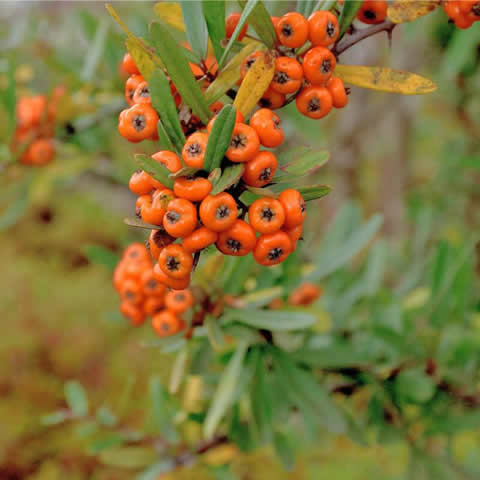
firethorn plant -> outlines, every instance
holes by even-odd
[[[294,101],[299,113],[313,120],[322,119],[334,109],[346,108],[350,91],[344,84],[402,94],[426,94],[435,90],[435,83],[418,75],[389,68],[343,65],[341,54],[364,39],[383,31],[390,36],[396,25],[429,13],[436,5],[411,7],[407,2],[350,2],[320,1],[314,9],[312,2],[298,2],[298,11],[283,12],[283,16],[271,17],[261,0],[239,1],[241,8],[227,16],[223,1],[181,2],[181,6],[157,3],[155,10],[161,21],[150,24],[148,40],[135,37],[110,5],[106,7],[128,35],[122,69],[130,75],[125,84],[126,109],[119,114],[118,131],[129,142],[149,141],[150,154],[139,153],[134,157],[139,169],[132,174],[128,187],[137,197],[134,216],[126,219],[127,224],[151,231],[146,248],[136,243],[127,248],[114,274],[114,284],[121,297],[121,311],[135,325],[143,324],[148,315],[158,337],[165,351],[180,350],[175,376],[186,369],[185,355],[197,360],[210,347],[228,363],[209,408],[202,420],[205,437],[227,436],[244,421],[238,399],[249,390],[248,383],[254,373],[265,381],[260,390],[279,389],[274,395],[287,395],[287,413],[310,388],[320,395],[334,432],[346,430],[346,420],[317,384],[313,370],[286,353],[308,343],[308,334],[316,320],[312,305],[321,296],[320,286],[310,283],[301,272],[297,248],[301,243],[308,202],[325,196],[331,189],[323,185],[305,185],[304,180],[328,160],[325,152],[292,153],[293,161],[278,152],[285,139],[280,108]],[[281,433],[282,418],[269,419],[267,433],[263,410],[250,398],[256,423],[249,434],[267,442]],[[446,14],[463,26],[479,17],[477,2],[444,2]],[[296,394],[291,394],[266,381],[266,369],[285,372]],[[299,332],[296,345],[284,349],[277,332]],[[266,290],[252,293],[243,285],[252,272]],[[308,411],[301,411],[308,424],[315,409],[315,400]]]

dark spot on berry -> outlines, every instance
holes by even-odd
[[[132,124],[136,131],[140,132],[144,130],[146,126],[146,120],[144,115],[138,115],[134,117],[133,120]]]
[[[336,34],[336,27],[330,20],[327,24],[326,31],[327,36],[332,37]]]
[[[177,212],[172,210],[172,211],[167,212],[166,217],[169,223],[174,224],[178,222],[181,218],[181,215]]]
[[[183,302],[185,299],[185,294],[181,293],[179,293],[175,295],[175,300],[179,302]]]
[[[232,139],[230,145],[233,148],[237,149],[241,148],[245,148],[247,144],[247,138],[242,134],[237,134],[232,137]]]
[[[130,291],[126,291],[125,293],[125,297],[129,300],[134,300],[136,296],[136,294],[134,292]]]
[[[149,87],[147,86],[145,86],[140,90],[139,95],[139,96],[143,98],[147,98],[150,97]]]
[[[271,177],[272,172],[270,167],[266,167],[268,168],[263,169],[260,174],[258,178],[261,181],[269,181]]]
[[[195,143],[189,144],[186,150],[187,150],[188,154],[192,156],[196,156],[202,153],[202,148],[200,144],[196,142]]]
[[[181,264],[177,257],[172,256],[168,256],[167,258],[166,265],[167,269],[172,272],[175,271],[179,270]]]
[[[223,219],[229,217],[231,213],[229,208],[225,205],[222,205],[218,207],[216,211],[216,218],[219,219]]]
[[[285,24],[282,26],[281,33],[286,37],[290,37],[294,32],[292,26],[289,24]]]
[[[231,238],[230,238],[226,241],[226,245],[228,249],[234,253],[238,253],[241,250],[242,246],[241,242],[235,239]]]
[[[322,63],[320,68],[322,73],[326,74],[330,72],[332,67],[331,60],[327,59],[324,59]]]
[[[153,279],[152,279],[147,282],[147,287],[152,290],[156,288],[157,284],[157,282]]]
[[[308,110],[309,112],[313,112],[317,111],[321,109],[321,105],[319,100],[318,98],[314,98],[310,100],[308,104]]]
[[[276,116],[273,116],[273,123],[274,129],[279,130],[281,127],[281,123],[280,119]]]
[[[372,10],[365,10],[364,13],[365,18],[369,19],[370,20],[375,20],[377,17],[376,13]]]
[[[164,322],[163,322],[161,326],[161,329],[164,331],[169,331],[170,329],[170,327],[168,323]]]
[[[276,71],[274,77],[274,81],[279,84],[286,84],[290,79],[286,72],[280,71]]]
[[[471,11],[475,16],[479,16],[480,18],[480,2],[478,2],[472,6]]]
[[[259,102],[259,105],[264,108],[270,108],[272,107],[272,103],[269,99],[265,98],[261,98]]]
[[[267,255],[269,260],[274,261],[272,260],[276,260],[279,258],[283,255],[283,249],[280,247],[276,247],[269,251],[268,255]]]
[[[265,208],[261,211],[260,216],[261,220],[268,222],[271,222],[275,216],[275,212],[270,208],[266,207],[268,208]]]

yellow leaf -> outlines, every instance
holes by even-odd
[[[112,17],[120,26],[129,37],[135,37],[122,20],[111,4],[106,4],[105,6],[107,10]]]
[[[437,88],[436,84],[432,81],[419,75],[405,71],[382,67],[359,66],[347,65],[336,65],[335,74],[341,78],[346,83],[360,87],[385,92],[409,95],[427,94],[434,92]]]
[[[411,22],[418,18],[426,15],[436,9],[440,3],[440,2],[433,0],[396,0],[388,6],[387,14],[390,20],[395,23]]]
[[[183,20],[181,8],[180,4],[176,2],[159,2],[154,5],[154,11],[156,15],[166,23],[171,26],[181,31],[185,31],[185,26]]]
[[[232,444],[227,444],[223,445],[220,445],[210,450],[203,455],[202,459],[204,463],[210,466],[219,466],[227,464],[231,462],[238,453],[238,450],[236,446]]]
[[[128,51],[131,55],[137,67],[144,78],[148,81],[155,68],[155,64],[152,58],[152,54],[147,51],[146,49],[137,38],[129,36],[126,40],[126,46]]]
[[[205,93],[207,102],[210,104],[219,99],[222,95],[236,84],[240,78],[240,68],[245,58],[255,51],[261,50],[265,47],[257,42],[255,43],[251,43],[246,46],[234,57],[230,61],[222,70],[214,81],[210,84]]]
[[[241,112],[246,117],[265,93],[273,78],[275,70],[275,64],[274,57],[271,52],[266,52],[259,56],[248,71],[237,94],[234,104],[235,108]]]

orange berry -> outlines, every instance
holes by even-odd
[[[182,150],[182,157],[186,165],[190,167],[199,168],[203,167],[204,158],[207,146],[208,138],[208,134],[201,132],[196,132],[189,136]]]
[[[133,98],[133,103],[138,104],[150,104],[152,103],[148,84],[147,82],[141,82],[137,87],[134,93]]]
[[[194,299],[193,295],[191,291],[187,289],[184,290],[170,291],[165,295],[165,305],[168,310],[175,313],[180,314],[185,312],[194,305]]]
[[[289,304],[298,306],[299,305],[308,306],[310,305],[321,296],[322,292],[321,288],[316,285],[312,283],[307,282],[307,283],[302,284],[292,291],[288,299]]]
[[[284,226],[286,229],[290,229],[299,225],[302,224],[306,216],[306,212],[305,201],[299,192],[294,189],[287,189],[282,192],[279,197],[279,200],[283,207],[285,212],[285,219]]]
[[[190,276],[188,275],[183,278],[174,278],[166,274],[160,267],[157,262],[154,267],[154,274],[156,279],[161,283],[170,288],[174,290],[182,290],[188,287],[190,283]]]
[[[258,135],[262,145],[268,148],[274,148],[279,146],[283,143],[284,137],[284,133],[281,124],[280,118],[271,110],[267,108],[261,108],[252,115],[249,122],[250,126],[254,128]]]
[[[176,238],[188,236],[194,231],[197,225],[197,211],[195,206],[188,200],[180,198],[177,198],[169,202],[165,216],[164,215],[163,225],[168,234]]]
[[[333,104],[332,96],[328,89],[324,87],[312,86],[304,88],[296,98],[296,105],[299,112],[308,117],[314,119],[319,119],[324,117],[331,111]]]
[[[270,109],[276,109],[280,108],[285,104],[286,96],[276,91],[269,87],[264,93],[262,97],[259,102],[259,106]]]
[[[123,70],[130,75],[139,74],[139,71],[131,55],[127,52],[125,54],[123,58],[122,65]]]
[[[120,133],[123,137],[132,142],[139,142],[152,137],[157,128],[158,116],[155,110],[150,105],[144,104],[136,104],[126,110],[123,116],[123,121],[119,126]]]
[[[249,208],[248,216],[249,222],[256,231],[262,234],[269,234],[278,231],[283,225],[285,221],[285,211],[281,202],[271,197],[263,197],[254,201]]]
[[[146,298],[144,303],[143,308],[145,315],[149,316],[153,316],[163,310],[164,304],[165,304],[164,297],[162,296],[160,297],[155,296]],[[165,285],[164,288],[166,288]]]
[[[298,241],[301,237],[303,232],[303,224],[301,224],[289,229],[284,229],[285,233],[286,232],[290,239],[292,243],[293,248],[295,249]]]
[[[120,289],[126,279],[125,270],[123,262],[119,262],[116,266],[113,273],[113,279],[112,277],[114,289],[118,292],[120,292]]]
[[[243,181],[248,185],[254,187],[262,187],[272,182],[274,176],[277,168],[278,162],[276,157],[271,151],[260,151],[253,159],[246,163],[244,172],[242,176]]]
[[[127,301],[122,301],[120,308],[121,314],[130,319],[132,325],[139,326],[143,324],[145,320],[145,315],[143,311],[140,307],[134,305]]]
[[[148,252],[145,246],[141,243],[132,243],[123,251],[122,259],[128,262],[133,261],[139,262],[140,261],[148,261],[149,257]]]
[[[125,97],[127,104],[131,106],[134,103],[133,98],[136,90],[139,85],[145,81],[142,76],[137,74],[132,74],[127,80],[125,84]]]
[[[278,21],[275,28],[279,42],[283,45],[290,48],[297,48],[304,45],[308,38],[308,23],[304,16],[296,12],[289,12],[281,17]]]
[[[305,54],[303,64],[303,71],[306,79],[313,85],[325,85],[326,83],[332,75],[336,65],[336,60],[331,51],[324,47],[314,47]]]
[[[309,39],[313,46],[321,46],[326,47],[332,45],[337,40],[339,33],[338,19],[331,11],[314,11],[308,19],[309,31]]]
[[[145,199],[140,208],[140,213],[141,217],[144,222],[149,223],[153,225],[163,225],[165,215],[167,211],[167,205],[163,196],[157,195],[151,198],[151,201]],[[167,189],[161,193],[166,196],[166,192],[172,192]]]
[[[278,264],[284,261],[292,251],[292,244],[287,234],[281,230],[274,233],[261,235],[257,240],[257,243],[253,253],[255,260],[260,264],[266,266],[270,266]]]
[[[338,77],[332,77],[327,84],[327,88],[330,93],[332,97],[333,106],[336,108],[344,108],[348,103],[348,96],[346,91],[344,85],[343,81]]]
[[[232,38],[233,33],[237,26],[241,16],[241,14],[236,12],[232,13],[227,17],[225,29],[226,29],[226,38]],[[237,38],[238,41],[240,41],[245,37],[248,27],[248,23],[245,23],[240,32]]]
[[[139,196],[148,194],[155,188],[165,188],[162,184],[154,179],[148,174],[142,170],[138,170],[132,174],[129,183],[129,189],[134,193]]]
[[[251,252],[254,248],[256,243],[256,236],[252,227],[248,223],[238,218],[233,225],[227,230],[220,232],[216,244],[217,248],[226,255],[237,256],[244,256]]]
[[[173,152],[167,150],[163,150],[156,153],[152,155],[152,158],[158,162],[164,165],[170,172],[175,173],[182,168],[182,164],[180,158]]]
[[[173,278],[178,279],[183,278],[190,275],[193,267],[193,260],[192,255],[188,252],[179,244],[171,244],[164,248],[160,254],[158,264],[165,274]]]
[[[303,71],[302,67],[298,61],[292,58],[285,56],[276,57],[275,73],[272,81],[270,87],[275,91],[282,94],[288,94],[296,92],[301,86],[303,79]]]
[[[134,305],[138,306],[142,304],[144,299],[144,295],[142,290],[142,286],[140,282],[132,279],[126,279],[120,287],[119,292],[123,300],[127,301]]]
[[[167,337],[175,334],[179,332],[182,327],[182,323],[178,316],[173,312],[166,310],[155,315],[152,319],[152,325],[155,332],[159,337]]]
[[[238,110],[236,112],[236,116],[235,123],[244,123],[244,117],[242,113]],[[207,125],[207,132],[210,133],[214,123],[216,119],[216,114],[209,122]]]
[[[20,159],[21,163],[36,166],[42,166],[47,164],[51,162],[55,155],[55,150],[54,145],[52,140],[48,138],[41,138],[35,140],[28,146],[26,150],[22,155]]]
[[[369,24],[377,24],[382,22],[386,19],[388,6],[386,0],[364,0],[361,7],[357,14],[357,19],[364,23]]]
[[[186,199],[192,202],[197,202],[203,200],[208,195],[209,195],[212,189],[212,184],[208,179],[200,177],[192,178],[194,177],[180,177],[174,180],[174,192],[177,197]]]
[[[245,77],[248,71],[259,57],[262,56],[262,52],[258,51],[256,51],[246,57],[242,63],[241,69],[240,71],[242,80]]]
[[[246,162],[252,159],[259,151],[260,141],[257,132],[251,127],[243,123],[237,123],[234,128],[230,144],[225,154],[228,159],[233,162]]]
[[[238,214],[237,204],[232,196],[225,192],[212,196],[207,196],[200,204],[199,212],[200,218],[204,226],[215,232],[219,232],[229,229],[236,221]]]
[[[164,285],[157,281],[153,273],[153,268],[148,268],[150,269],[145,270],[141,276],[140,281],[141,286],[143,293],[146,297],[150,296],[154,296],[163,297],[166,291],[166,289]]]
[[[182,244],[186,251],[193,253],[202,250],[212,244],[216,242],[218,237],[218,233],[210,230],[205,227],[200,227],[189,235],[183,238]]]

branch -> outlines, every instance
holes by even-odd
[[[385,31],[390,36],[392,32],[396,25],[391,20],[387,20],[382,23],[358,30],[341,41],[333,47],[332,52],[337,56],[361,41],[380,32]]]

